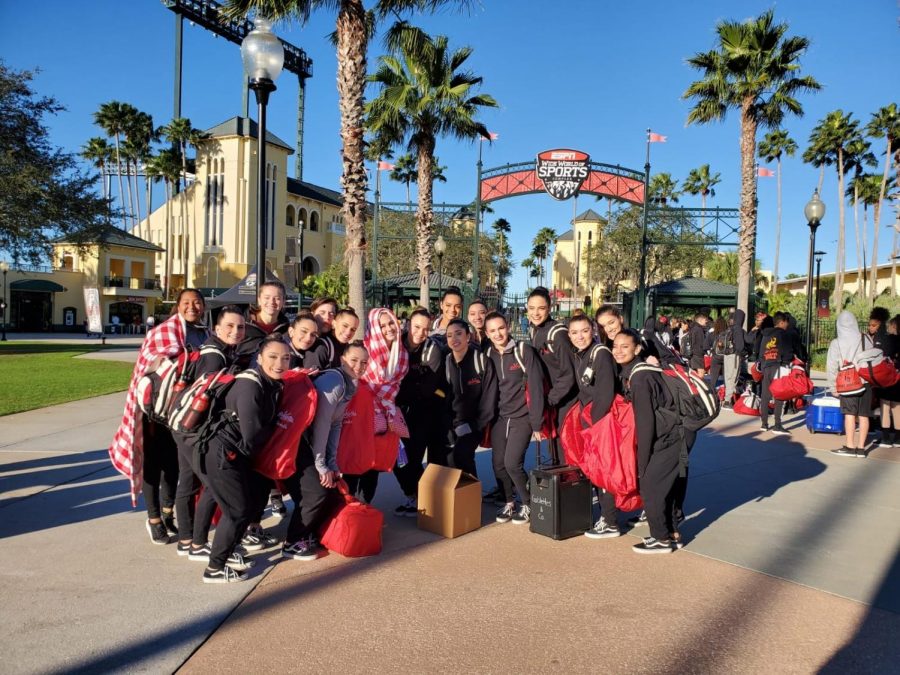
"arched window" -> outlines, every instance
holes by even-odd
[[[302,227],[309,228],[309,221],[306,208],[300,208],[298,212],[298,227]]]
[[[290,228],[294,228],[294,213],[295,213],[293,205],[288,205],[286,208],[286,214],[285,221],[286,227]]]
[[[319,231],[319,216],[317,212],[313,211],[310,216],[310,220],[309,227],[310,231]]]

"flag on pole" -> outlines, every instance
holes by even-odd
[[[385,161],[379,160],[378,163],[377,168],[379,171],[386,170],[395,170],[395,165]]]
[[[498,139],[499,137],[499,133],[493,132],[489,132],[489,139],[485,139],[483,136],[479,137],[479,140],[483,142],[483,141],[488,140],[493,141]]]
[[[757,172],[758,177],[774,177],[776,173],[772,170],[764,167],[758,167]]]
[[[658,142],[664,143],[667,142],[667,137],[663,135],[651,132],[649,132],[648,139],[649,143]]]

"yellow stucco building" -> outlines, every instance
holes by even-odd
[[[590,248],[599,244],[607,220],[590,208],[572,219],[573,227],[557,238],[552,263],[552,289],[563,294],[567,298],[572,298],[580,307],[585,295],[591,295],[592,306],[597,306],[597,302],[602,296],[603,289],[597,285],[590,289],[584,258]]]

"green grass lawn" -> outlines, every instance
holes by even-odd
[[[0,416],[119,391],[127,389],[133,368],[133,364],[97,360],[77,359],[72,357],[97,349],[90,346],[47,344],[32,347],[27,343],[18,343],[16,350],[4,345],[0,352]]]

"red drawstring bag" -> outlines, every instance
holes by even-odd
[[[336,486],[343,502],[328,520],[321,526],[319,541],[326,549],[346,557],[363,557],[380,554],[382,547],[383,514],[376,508],[358,501],[350,494],[346,481],[340,480]]]
[[[374,428],[374,403],[372,391],[362,383],[345,408],[337,453],[337,463],[341,472],[353,475],[360,475],[371,469],[375,465]]]
[[[580,432],[583,440],[583,455],[580,467],[593,484],[614,494],[617,508],[623,511],[633,511],[641,508],[643,504],[638,489],[636,439],[633,406],[617,393],[608,413],[595,424],[591,424],[591,403],[582,409],[581,421],[587,428]]]
[[[737,414],[760,417],[760,401],[758,397],[750,391],[745,394],[737,398],[733,405],[733,411]]]
[[[374,436],[373,447],[374,453],[373,464],[372,468],[379,471],[392,471],[398,457],[399,451],[400,437],[396,432],[389,431],[382,434],[378,434]]]
[[[291,370],[283,374],[283,388],[274,432],[264,447],[253,459],[253,470],[273,480],[287,479],[296,472],[296,460],[301,436],[311,423],[315,415],[317,399],[317,391],[307,374],[296,370]]]
[[[712,357],[709,355],[705,355],[704,358],[704,369],[708,371],[711,367],[712,361]]]
[[[845,395],[849,396],[858,395],[865,391],[865,384],[855,366],[848,361],[844,360],[838,371],[836,378],[835,389],[839,395]]]

